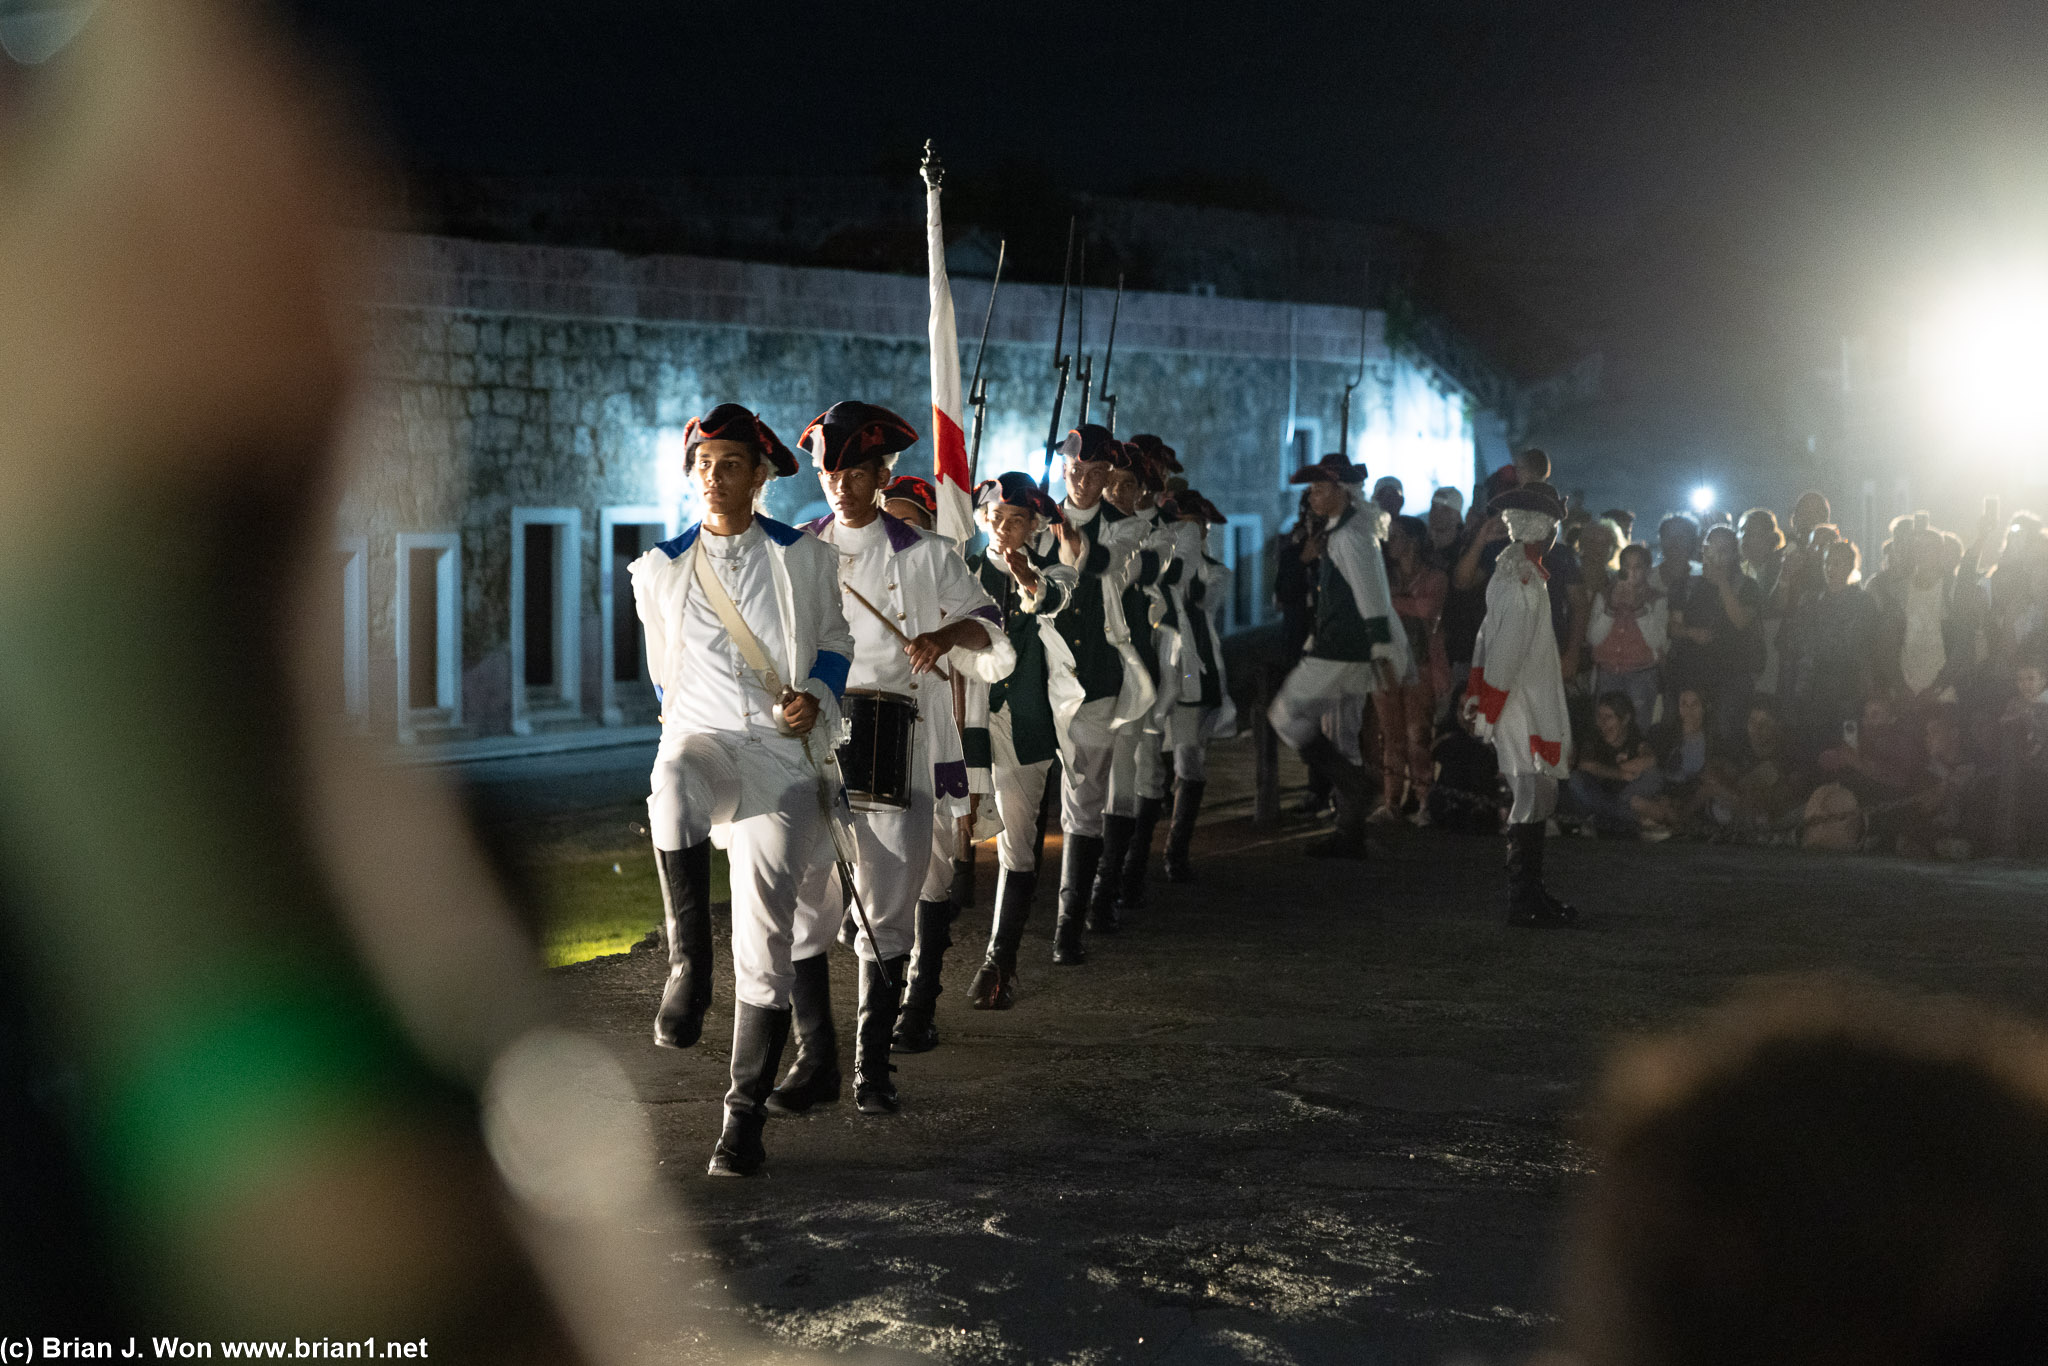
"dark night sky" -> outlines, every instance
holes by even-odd
[[[298,0],[349,54],[411,160],[460,168],[602,173],[863,171],[912,162],[924,136],[934,136],[958,176],[1012,157],[1035,160],[1075,187],[1113,192],[1159,174],[1263,175],[1308,212],[1406,222],[1453,237],[1536,311],[1610,359],[1612,414],[1632,439],[1677,456],[1764,456],[1779,439],[1778,402],[1790,378],[1829,361],[1835,334],[1881,324],[1965,252],[2042,236],[2048,175],[2048,5],[1522,4],[1097,4],[697,5],[674,0],[408,0]]]

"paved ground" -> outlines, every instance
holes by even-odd
[[[904,1114],[869,1120],[846,1104],[808,1119],[770,1123],[771,1180],[711,1183],[700,1175],[717,1130],[730,1016],[728,977],[700,1048],[680,1055],[644,1043],[662,966],[647,952],[557,971],[568,1013],[615,1048],[653,1116],[665,1165],[711,1261],[699,1286],[707,1314],[740,1314],[782,1346],[960,1362],[1429,1362],[1513,1359],[1543,1345],[1560,1213],[1586,1162],[1569,1137],[1574,1105],[1612,1038],[1677,1021],[1751,974],[1838,968],[1917,988],[1968,993],[2048,1016],[2048,872],[1995,865],[1944,866],[1681,846],[1554,840],[1551,881],[1585,908],[1581,929],[1536,935],[1501,926],[1497,844],[1400,829],[1370,866],[1316,864],[1297,855],[1304,828],[1254,832],[1244,818],[1242,746],[1220,747],[1218,821],[1202,831],[1199,888],[1158,888],[1153,908],[1077,970],[1049,966],[1050,892],[1040,892],[1017,1009],[1004,1015],[965,1011],[959,997],[988,929],[988,894],[962,921],[937,1052],[899,1059]],[[853,965],[836,956],[835,1004],[850,1066]],[[707,1359],[652,1349],[649,1360]]]

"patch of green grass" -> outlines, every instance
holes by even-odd
[[[543,860],[530,871],[545,912],[543,954],[547,966],[556,967],[625,952],[660,925],[662,901],[652,853],[643,846],[629,853],[566,853]],[[727,862],[724,852],[713,849],[711,900],[720,901],[730,898]]]

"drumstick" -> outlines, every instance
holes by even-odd
[[[912,644],[911,639],[880,610],[849,584],[844,586],[845,591],[870,612],[905,645]],[[939,678],[951,684],[952,675],[935,663],[933,669]]]

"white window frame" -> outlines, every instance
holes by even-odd
[[[1296,417],[1292,423],[1284,449],[1286,453],[1279,475],[1279,487],[1283,490],[1298,494],[1300,486],[1292,484],[1291,478],[1296,469],[1287,463],[1292,460],[1297,436],[1305,431],[1310,434],[1309,447],[1311,464],[1325,454],[1322,421],[1318,418]]]
[[[342,692],[344,721],[352,731],[360,733],[367,728],[369,717],[369,678],[368,537],[363,535],[338,535],[335,542],[336,552],[346,557],[342,567]]]
[[[1264,618],[1265,598],[1261,583],[1254,581],[1249,597],[1250,621],[1236,620],[1236,592],[1238,565],[1237,530],[1241,527],[1250,527],[1255,554],[1249,572],[1258,574],[1262,567],[1262,552],[1265,539],[1263,514],[1226,514],[1221,559],[1230,574],[1230,595],[1220,615],[1220,634],[1228,635],[1260,624]]]
[[[395,539],[396,574],[394,651],[397,668],[397,735],[400,744],[415,744],[419,730],[436,727],[456,727],[462,725],[461,646],[462,549],[460,533],[399,533]],[[410,694],[410,562],[413,551],[441,550],[436,567],[437,633],[436,697],[425,705],[416,705]]]
[[[581,641],[580,594],[582,511],[578,508],[521,507],[511,509],[510,602],[510,684],[512,729],[515,734],[530,735],[536,719],[570,716],[581,711]],[[536,712],[529,706],[524,678],[529,643],[525,632],[526,527],[533,525],[557,526],[554,618],[556,639],[546,645],[556,653],[556,673],[561,699],[560,705]]]
[[[671,539],[676,533],[674,514],[654,505],[608,507],[600,509],[598,546],[601,631],[600,679],[602,724],[616,727],[624,723],[623,712],[617,700],[617,683],[614,672],[616,630],[620,629],[620,607],[616,602],[611,560],[614,529],[621,525],[662,525]],[[635,629],[635,617],[627,617],[627,629]]]

